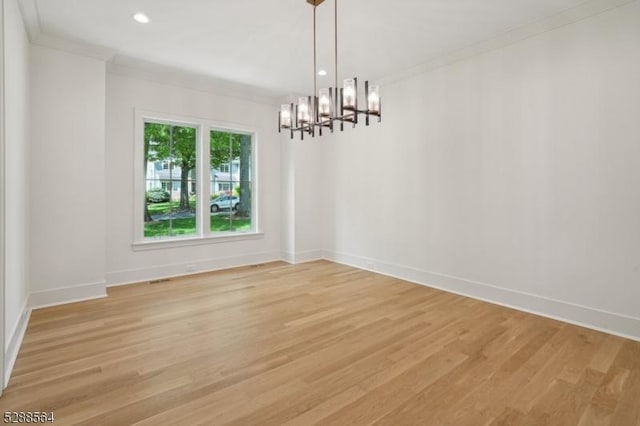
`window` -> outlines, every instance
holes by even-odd
[[[252,214],[252,139],[250,135],[217,130],[210,130],[210,159],[211,165],[210,170],[211,182],[210,186],[212,194],[211,207],[211,232],[244,231],[251,230],[252,224],[251,220]],[[229,173],[231,163],[237,163],[239,167],[230,169],[235,173]],[[220,176],[215,171],[226,172]],[[215,188],[220,192],[214,193]]]
[[[195,183],[191,171],[196,168],[196,127],[150,122],[145,122],[144,126],[145,158],[145,177],[147,190],[144,217],[144,238],[154,237],[158,238],[178,236],[192,236],[197,234],[197,201],[195,197],[190,197],[188,189],[190,184]],[[162,162],[162,171],[157,171],[151,166],[157,162]]]
[[[166,117],[148,117],[141,112],[136,112],[137,128],[136,164],[140,164],[137,175],[143,177],[144,184],[136,187],[140,194],[141,203],[136,208],[136,230],[135,243],[145,244],[151,242],[203,239],[221,236],[227,237],[244,234],[258,234],[255,210],[254,153],[255,136],[252,132],[222,128],[203,120],[181,121]]]

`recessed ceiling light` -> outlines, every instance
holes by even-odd
[[[149,23],[150,19],[149,20],[148,16],[143,13],[137,13],[133,15],[133,19],[138,22],[144,24]]]
[[[318,71],[318,75],[321,76],[325,76],[327,75],[327,71],[323,69],[322,69]]]

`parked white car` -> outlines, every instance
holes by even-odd
[[[236,210],[239,204],[239,198],[236,196],[222,196],[210,201],[210,211],[215,213],[221,210],[227,210],[231,209]]]

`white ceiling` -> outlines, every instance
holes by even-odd
[[[280,94],[312,92],[312,7],[302,0],[29,0],[35,3],[41,32],[45,35],[76,39],[112,49],[119,54],[270,90]],[[501,33],[551,16],[586,2],[580,0],[339,0],[339,78],[354,76],[373,81],[419,65],[451,52],[486,40]],[[327,0],[317,8],[318,28],[318,66],[330,72],[326,77],[319,77],[319,87],[333,83],[333,0]],[[131,16],[138,11],[146,13],[152,21],[148,25],[137,24]]]

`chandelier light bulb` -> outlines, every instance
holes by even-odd
[[[282,104],[281,106],[280,123],[281,127],[284,128],[291,128],[292,122],[291,105],[289,104]]]
[[[369,91],[368,96],[367,105],[369,112],[377,114],[380,112],[380,105],[379,86],[369,86]]]
[[[329,89],[319,89],[318,110],[320,117],[329,117],[331,113],[330,108],[330,98]]]
[[[309,101],[307,97],[300,97],[298,100],[298,121],[303,124],[306,124],[310,122],[310,114]]]
[[[356,91],[355,80],[351,78],[343,80],[343,108],[349,110],[354,110],[356,107]]]

